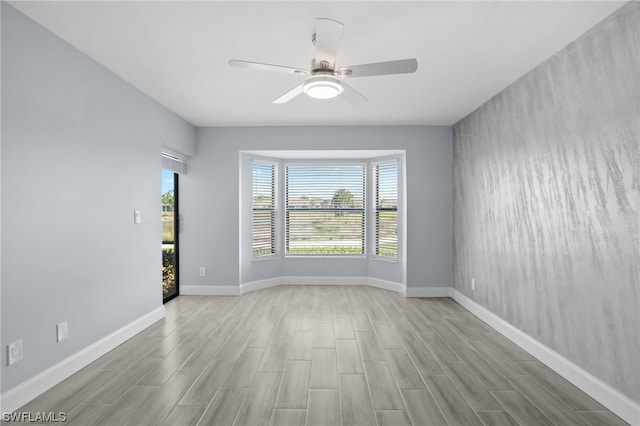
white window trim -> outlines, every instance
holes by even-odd
[[[277,229],[281,235],[281,238],[279,246],[282,247],[282,253],[285,258],[305,258],[309,259],[316,258],[351,259],[358,258],[363,259],[367,258],[369,243],[369,228],[368,207],[369,187],[370,159],[342,159],[338,158],[324,159],[321,158],[317,159],[304,159],[300,160],[290,159],[280,159],[282,174],[282,184],[276,186],[276,193],[282,192],[281,216],[281,228]],[[294,254],[286,253],[286,236],[287,232],[286,225],[286,175],[286,169],[288,165],[303,166],[364,166],[364,223],[363,254]]]
[[[268,260],[286,261],[286,259],[328,259],[348,261],[358,259],[365,259],[369,262],[373,261],[378,264],[403,265],[402,277],[399,281],[406,282],[406,246],[407,242],[406,193],[406,154],[404,150],[332,150],[328,151],[288,150],[242,150],[240,159],[245,158],[249,165],[254,161],[276,164],[276,180],[276,254],[268,257],[252,258],[252,229],[240,226],[240,240],[244,242],[240,244],[240,257],[246,261],[258,264]],[[287,163],[298,164],[340,164],[359,164],[366,163],[366,206],[365,213],[366,234],[364,255],[285,255],[285,224],[284,203],[285,167]],[[375,252],[375,208],[371,204],[375,203],[375,194],[372,164],[393,161],[398,161],[398,256],[394,259],[372,256]],[[251,216],[251,197],[241,197],[241,211],[243,216],[247,214]],[[251,191],[252,184],[244,179],[251,179],[250,174],[245,176],[241,182],[241,191]],[[241,265],[241,275],[244,273]]]

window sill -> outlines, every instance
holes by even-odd
[[[338,255],[316,254],[302,254],[298,255],[292,254],[285,255],[285,259],[303,258],[306,259],[328,258],[335,259],[365,259],[367,255],[361,255],[357,254],[351,255]]]
[[[372,259],[375,260],[383,262],[392,263],[399,263],[399,262],[398,258],[394,258],[379,256],[372,256]]]
[[[252,262],[259,262],[278,259],[278,255],[269,255],[271,256],[252,257]]]

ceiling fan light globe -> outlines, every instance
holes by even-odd
[[[345,90],[339,79],[329,76],[315,76],[306,80],[303,84],[303,91],[309,96],[316,99],[331,99],[341,94]]]

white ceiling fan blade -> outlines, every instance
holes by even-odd
[[[237,60],[232,59],[228,62],[230,66],[245,68],[264,71],[269,71],[303,75],[309,74],[309,70],[302,69],[283,66],[260,63],[256,62]]]
[[[337,72],[343,77],[351,77],[349,78],[362,77],[384,75],[410,73],[414,73],[417,69],[418,65],[418,61],[414,58],[409,59],[383,62],[344,67],[341,67]]]
[[[324,18],[318,18],[316,21],[316,27],[314,37],[314,42],[316,47],[316,51],[314,68],[320,68],[320,63],[325,60],[328,64],[330,69],[334,69],[335,58],[343,26],[343,24],[335,20]]]
[[[278,98],[273,101],[272,103],[277,104],[282,104],[287,102],[294,98],[300,94],[303,93],[303,86],[304,85],[300,84],[282,95]]]
[[[341,84],[343,86],[344,90],[341,96],[345,98],[348,102],[354,105],[360,105],[368,102],[368,99],[353,88],[347,84],[342,81]]]

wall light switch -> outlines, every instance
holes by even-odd
[[[200,266],[200,270],[199,272],[202,277],[206,276],[206,267],[202,266],[201,268]]]
[[[21,360],[23,356],[22,343],[22,339],[10,343],[7,347],[7,357],[8,365],[11,365]]]
[[[476,282],[475,278],[472,278],[471,281],[471,289],[474,290],[476,289]]]
[[[141,223],[141,211],[134,210],[134,224],[138,224]]]
[[[69,337],[68,328],[68,321],[64,321],[60,323],[59,322],[56,326],[57,334],[57,341],[60,342],[68,338]]]

